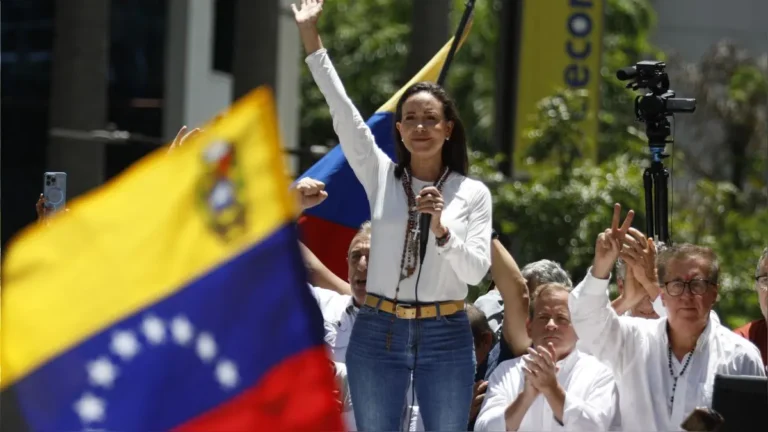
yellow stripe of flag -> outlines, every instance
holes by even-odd
[[[395,112],[397,103],[405,90],[414,84],[420,82],[429,81],[436,82],[449,53],[454,37],[452,37],[430,61],[405,85],[399,90],[383,105],[376,112]],[[468,36],[474,19],[470,18],[463,32],[456,51],[458,52]]]
[[[268,90],[258,89],[239,101],[221,120],[207,126],[202,134],[167,156],[164,148],[143,159],[114,181],[74,202],[69,213],[56,217],[50,227],[34,227],[23,234],[11,247],[4,265],[2,309],[2,388],[9,386],[54,357],[114,323],[178,291],[191,281],[239,254],[294,218],[297,206],[289,194],[272,95]],[[231,170],[241,206],[230,207],[227,217],[210,219],[211,208],[205,199],[213,190],[213,164],[205,162],[220,156],[227,147],[224,143],[231,143],[235,151],[235,164]],[[241,227],[241,235],[228,241],[215,231],[226,232],[227,227]],[[225,201],[228,195],[225,188],[215,199]]]

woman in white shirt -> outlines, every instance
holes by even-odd
[[[472,335],[464,307],[468,284],[479,283],[490,267],[491,220],[491,195],[481,182],[467,178],[468,160],[464,129],[453,104],[441,87],[431,83],[418,83],[406,90],[397,104],[394,132],[398,163],[393,162],[377,145],[369,128],[347,95],[317,32],[316,23],[322,9],[322,1],[310,0],[293,9],[307,55],[306,62],[331,111],[334,127],[347,160],[367,193],[372,217],[372,235],[369,267],[366,284],[368,294],[355,322],[346,356],[350,389],[357,425],[362,430],[397,430],[405,414],[405,396],[412,370],[415,390],[425,428],[429,430],[466,430],[473,389],[475,363]],[[429,230],[424,260],[420,262],[419,231]],[[418,227],[421,213],[432,216],[429,226]]]

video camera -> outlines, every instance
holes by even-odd
[[[633,90],[648,89],[649,93],[635,98],[635,113],[638,120],[646,123],[646,134],[649,140],[649,145],[653,148],[664,147],[671,128],[667,117],[675,113],[693,113],[696,108],[696,99],[675,98],[675,92],[669,89],[670,84],[669,77],[665,71],[666,63],[654,61],[641,61],[634,66],[622,68],[616,74],[619,81],[634,80],[625,86]]]

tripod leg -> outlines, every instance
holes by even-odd
[[[645,204],[646,226],[646,235],[650,238],[654,238],[654,211],[653,188],[653,181],[652,174],[649,168],[646,168],[643,175],[643,179],[645,195]]]
[[[659,240],[663,241],[665,244],[669,244],[669,230],[668,201],[668,187],[669,171],[664,167],[657,175],[656,184],[658,219]]]

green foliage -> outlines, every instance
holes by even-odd
[[[655,14],[650,4],[645,0],[607,0],[604,24],[603,51],[601,73],[598,151],[598,160],[603,161],[616,154],[628,151],[637,153],[646,143],[644,135],[636,129],[642,125],[635,124],[634,107],[634,99],[636,95],[630,90],[625,88],[625,84],[616,79],[616,71],[624,67],[631,66],[643,59],[663,60],[663,54],[649,44],[650,31],[655,23]]]
[[[496,161],[473,153],[472,173],[491,185],[494,197],[494,218],[499,232],[508,237],[513,237],[520,246],[515,258],[521,265],[544,258],[555,260],[560,263],[577,279],[583,277],[593,257],[595,240],[598,234],[606,229],[610,223],[614,202],[620,202],[627,208],[640,209],[642,204],[642,184],[639,180],[642,176],[642,167],[627,155],[622,155],[600,165],[585,163],[576,165],[566,180],[555,170],[536,176],[535,181],[523,182],[500,182],[495,169]],[[645,222],[641,214],[637,216],[635,225],[640,226]]]
[[[448,78],[448,88],[460,108],[463,122],[468,126],[468,141],[474,149],[489,151],[494,150],[493,135],[494,105],[496,61],[498,57],[499,14],[501,7],[501,0],[493,1],[476,1],[471,32],[453,61]],[[453,19],[456,26],[464,10],[464,0],[454,0]]]

